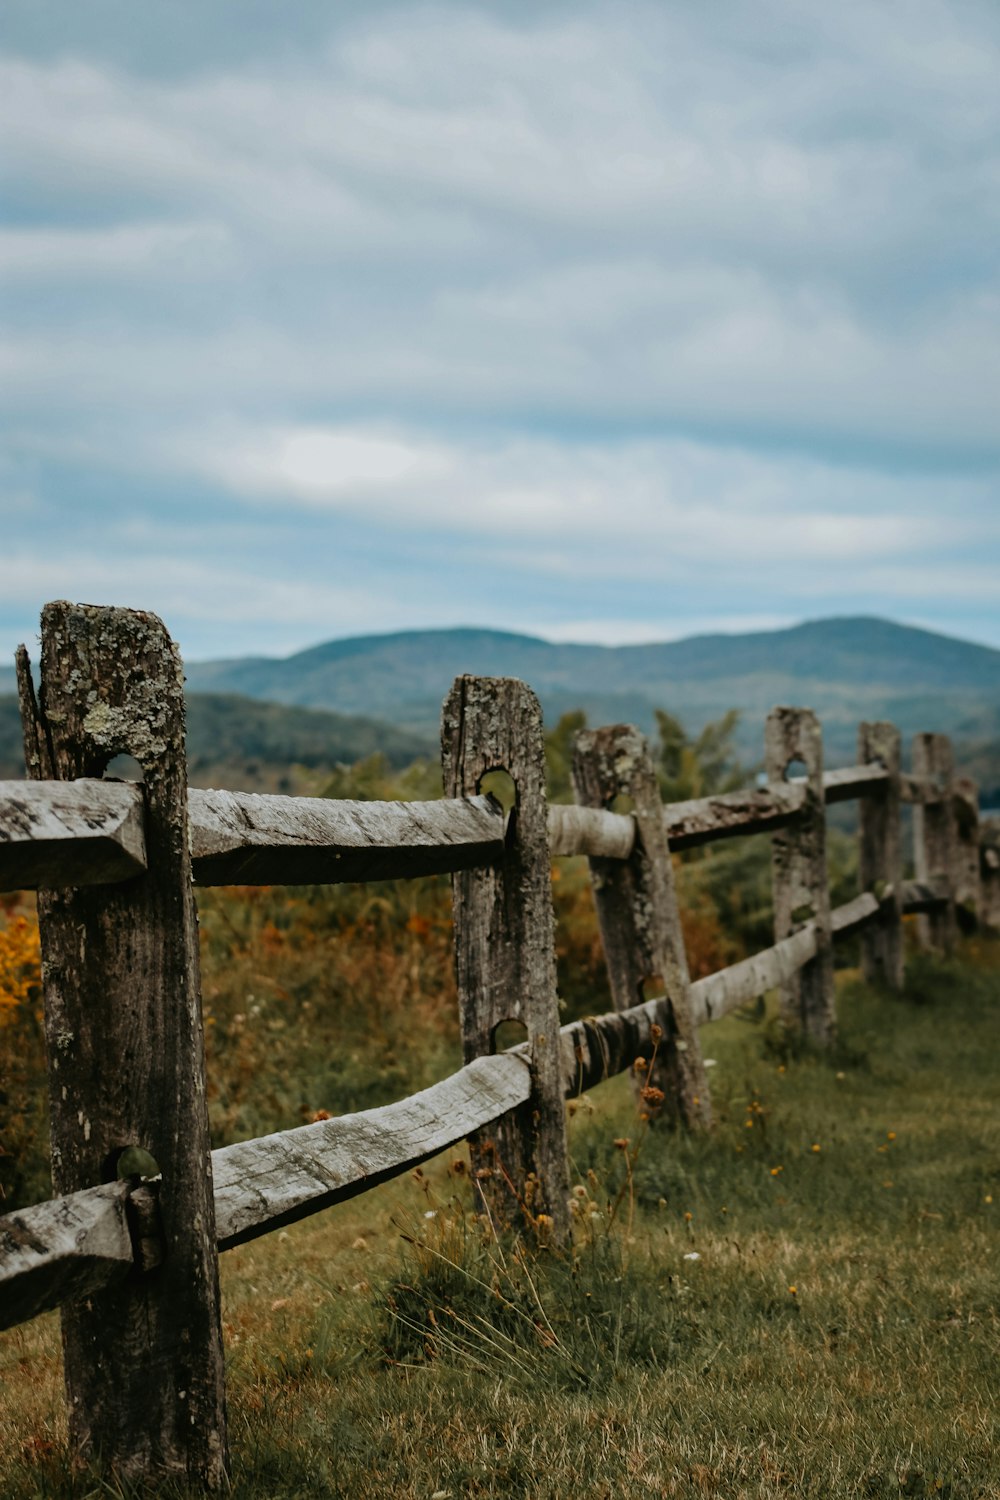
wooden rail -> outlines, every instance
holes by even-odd
[[[197,885],[327,884],[448,873],[498,863],[504,854],[504,816],[488,795],[427,802],[365,802],[189,789],[188,807],[193,872]],[[111,884],[129,879],[146,868],[142,788],[136,784],[84,778],[70,783],[0,781],[0,891]],[[671,849],[684,850],[732,837],[772,831],[792,825],[805,805],[805,787],[795,781],[671,804],[662,810]],[[551,855],[628,859],[635,842],[633,817],[579,805],[551,805],[547,815]],[[826,803],[872,795],[887,779],[883,768],[859,766],[824,774]]]
[[[216,1255],[395,1177],[460,1141],[489,1142],[514,1177],[534,1174],[538,1209],[564,1234],[567,1174],[562,1100],[656,1055],[663,1109],[694,1131],[711,1118],[698,1028],[777,988],[786,1020],[824,1044],[835,1032],[832,943],[858,932],[867,973],[902,983],[901,915],[918,913],[924,942],[947,944],[957,921],[1000,912],[1000,831],[979,827],[975,788],[954,778],[950,748],[941,736],[918,736],[912,774],[899,771],[899,734],[889,725],[862,725],[856,766],[824,772],[820,727],[808,710],[776,709],[767,722],[768,785],[662,807],[643,738],[624,725],[581,735],[573,763],[578,805],[545,807],[540,710],[527,687],[507,680],[459,678],[445,708],[444,763],[450,798],[426,803],[345,802],[186,789],[179,658],[154,616],[58,604],[43,613],[42,706],[36,704],[25,652],[17,656],[29,781],[0,783],[0,889],[39,889],[58,1197],[0,1219],[0,1327],[62,1306],[72,1448],[126,1479],[184,1475],[207,1490],[225,1486],[227,1462]],[[191,878],[201,885],[308,884],[452,873],[464,1066],[447,1080],[391,1105],[208,1151]],[[678,916],[671,852],[757,832],[772,835],[776,925],[773,946],[692,984]],[[588,857],[616,1009],[558,1027],[549,872],[552,857]],[[825,858],[825,804],[860,800],[864,891],[831,912]],[[477,791],[485,771],[504,765],[519,789],[516,818]],[[901,879],[899,804],[914,803],[917,881]],[[124,751],[142,762],[143,785],[103,780],[108,761]],[[494,1055],[496,1026],[511,1016],[525,1022],[529,1042]],[[127,1087],[106,1088],[106,1051],[133,1057]],[[483,1183],[499,1214],[512,1207],[499,1178]],[[171,1352],[180,1338],[186,1350],[183,1384]],[[795,759],[807,763],[808,777],[786,779]],[[629,815],[607,810],[614,797],[628,798]],[[121,1175],[146,1162],[154,1176]]]
[[[527,1102],[531,1094],[530,1048],[523,1043],[500,1054],[477,1058],[453,1075],[403,1101],[216,1149],[212,1154],[217,1245],[221,1252],[272,1232],[401,1175]],[[10,1327],[64,1302],[121,1281],[140,1259],[128,1220],[156,1222],[150,1208],[160,1183],[127,1180],[83,1190],[0,1219],[0,1328]],[[663,1030],[668,1002],[665,996],[626,1009],[576,1021],[560,1028],[561,1093],[568,1099],[632,1067],[636,1058],[654,1052],[654,1027]],[[696,1020],[701,1024],[718,1019],[773,988],[815,954],[815,932],[811,926],[770,948],[692,985]],[[865,893],[833,914],[836,931],[847,931],[873,916],[880,906],[874,896]],[[140,1262],[148,1269],[159,1260],[147,1238]]]

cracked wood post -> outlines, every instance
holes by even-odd
[[[917,933],[922,947],[948,953],[953,948],[957,933],[955,909],[955,878],[956,822],[953,796],[954,764],[951,742],[947,736],[937,733],[921,733],[913,739],[912,768],[914,776],[932,781],[933,789],[922,793],[921,800],[914,805],[913,824],[915,878],[919,881],[929,881],[940,875],[948,884],[948,897],[937,910],[922,914],[917,919]]]
[[[810,921],[816,923],[817,955],[780,988],[783,1021],[811,1041],[825,1047],[834,1039],[836,1026],[830,903],[826,863],[826,828],[821,724],[810,709],[776,706],[767,717],[765,736],[765,764],[768,778],[773,784],[785,780],[791,763],[801,761],[805,769],[806,803],[795,824],[772,834],[772,871],[775,937],[779,943]]]
[[[993,931],[1000,930],[1000,821],[989,817],[980,823],[980,920]]]
[[[958,924],[964,930],[973,931],[979,923],[982,900],[980,869],[979,793],[977,783],[969,777],[957,777],[953,784],[953,796],[955,823],[954,875],[955,879],[954,897]]]
[[[866,980],[881,982],[897,991],[902,990],[904,978],[902,927],[903,867],[902,863],[900,778],[901,744],[899,730],[889,722],[863,723],[859,725],[857,759],[861,765],[877,763],[887,771],[887,780],[859,801],[859,870],[861,891],[872,891],[882,903],[878,918],[861,932],[862,966]],[[891,896],[885,894],[891,886]]]
[[[445,793],[453,797],[476,794],[487,771],[503,769],[513,778],[517,800],[509,818],[504,856],[499,865],[453,874],[456,966],[464,1061],[496,1052],[496,1028],[507,1019],[523,1022],[531,1051],[532,1093],[527,1103],[469,1138],[473,1171],[494,1172],[481,1180],[492,1210],[509,1219],[514,1205],[504,1171],[521,1196],[532,1179],[530,1213],[551,1215],[557,1238],[568,1233],[568,1167],[557,992],[542,720],[537,697],[518,680],[464,676],[457,678],[443,708],[442,750]]]
[[[63,1343],[71,1445],[76,1455],[122,1477],[148,1483],[169,1474],[211,1490],[226,1484],[227,1445],[213,1189],[206,1103],[197,932],[188,841],[182,661],[160,621],[152,614],[57,602],[42,611],[41,704],[36,706],[25,650],[18,652],[19,683],[29,775],[62,778],[100,777],[114,755],[130,754],[143,766],[148,871],[118,885],[39,892],[50,1089],[53,1184],[59,1196],[115,1179],[122,1148],[138,1146],[151,1154],[160,1169],[161,1266],[62,1309]]]
[[[665,1095],[661,1107],[648,1110],[693,1129],[711,1125],[710,1101],[697,1026],[692,1017],[691,986],[673,876],[673,869],[659,788],[646,740],[634,726],[618,725],[578,734],[571,772],[578,801],[589,807],[608,807],[617,796],[630,798],[637,831],[629,860],[589,859],[596,908],[615,1009],[623,1012],[651,997],[645,988],[652,983],[667,996],[666,1025],[647,1084]]]

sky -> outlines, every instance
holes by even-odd
[[[286,653],[332,637],[467,624],[608,644],[777,627],[829,615],[877,614],[1000,647],[1000,10],[994,0],[692,0],[434,4],[296,0],[5,0],[0,28],[0,273],[3,440],[0,456],[0,660],[37,633],[41,604],[62,597],[155,610],[190,658]]]

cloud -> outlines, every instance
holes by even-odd
[[[318,426],[282,427],[272,430],[211,432],[174,445],[174,459],[259,505],[278,501],[419,532],[447,532],[456,537],[486,537],[502,550],[505,537],[549,549],[524,558],[524,565],[601,569],[640,546],[662,548],[683,561],[723,558],[843,562],[920,553],[994,536],[998,528],[987,520],[994,489],[987,480],[956,480],[950,487],[954,510],[940,514],[941,480],[834,466],[799,456],[773,455],[682,440],[566,444],[542,439],[468,444],[429,443],[416,434]]]
[[[72,277],[75,283],[95,277],[115,278],[116,286],[123,275],[146,277],[204,277],[223,264],[229,238],[223,226],[210,224],[119,224],[107,229],[62,230],[18,228],[0,229],[0,274],[8,279],[40,280]]]
[[[900,608],[912,618],[986,619],[1000,508],[1000,92],[1000,11],[981,1],[911,0],[903,12],[853,0],[826,9],[777,0],[722,0],[710,6],[491,3],[195,6],[192,0],[83,7],[61,0],[17,8],[0,68],[7,226],[0,234],[0,273],[17,284],[0,359],[11,426],[4,476],[6,621],[52,594],[144,587],[205,651],[305,642],[336,631],[475,621],[644,633],[648,622],[783,620],[825,610]]]
[[[778,5],[721,7],[721,18],[643,6],[504,13],[440,7],[380,9],[371,20],[352,8],[313,52],[150,81],[93,62],[8,59],[0,70],[9,146],[6,170],[12,193],[56,196],[67,213],[102,215],[100,231],[68,225],[20,231],[7,251],[74,280],[118,259],[147,274],[158,295],[126,310],[84,297],[53,332],[44,302],[19,316],[10,369],[26,400],[87,401],[81,387],[125,408],[139,400],[201,405],[211,391],[233,403],[361,403],[385,417],[421,404],[448,414],[520,420],[529,408],[559,420],[757,429],[797,442],[997,452],[992,391],[1000,381],[1000,277],[987,249],[1000,227],[1000,113],[989,60],[1000,61],[1000,28],[987,11],[915,3],[903,37],[859,3],[838,7],[837,24]],[[170,258],[201,265],[204,296],[183,292],[168,278]],[[94,329],[112,330],[95,382]]]

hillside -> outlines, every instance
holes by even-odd
[[[549,723],[567,709],[583,707],[593,723],[624,719],[651,728],[654,708],[665,707],[695,729],[734,706],[743,710],[742,749],[749,758],[759,756],[763,721],[769,708],[779,702],[803,703],[815,708],[824,721],[831,756],[850,757],[858,719],[889,717],[907,734],[930,727],[976,739],[991,738],[988,720],[1000,701],[1000,651],[875,618],[846,618],[812,622],[781,631],[695,637],[675,642],[616,648],[555,644],[534,637],[477,629],[418,631],[333,641],[279,660],[260,658],[189,664],[188,677],[192,690],[228,691],[285,703],[368,714],[428,735],[436,734],[441,702],[453,677],[460,672],[519,676],[536,688]]]
[[[548,642],[540,638],[484,629],[416,631],[330,641],[283,659],[258,657],[187,664],[192,780],[198,783],[282,788],[290,764],[316,768],[359,758],[379,747],[395,765],[436,750],[441,703],[455,675],[464,672],[522,677],[539,693],[548,725],[568,710],[583,708],[592,724],[630,720],[651,731],[656,708],[668,709],[694,731],[734,706],[742,711],[738,750],[748,765],[761,760],[764,717],[774,703],[801,703],[815,708],[823,722],[829,764],[851,761],[859,719],[891,718],[907,737],[924,728],[952,733],[991,802],[1000,799],[1000,651],[875,618],[818,620],[780,631],[694,637],[675,642],[613,648]],[[0,713],[0,764],[20,763],[19,734],[8,704]],[[0,673],[0,691],[12,687],[12,673]]]
[[[219,786],[258,791],[299,791],[302,787],[292,768],[323,772],[340,763],[352,763],[379,750],[393,767],[401,768],[417,758],[437,755],[436,740],[368,718],[255,701],[229,693],[190,694],[187,704],[189,777],[193,786]],[[0,696],[0,778],[19,778],[23,773],[20,722],[16,698]]]

